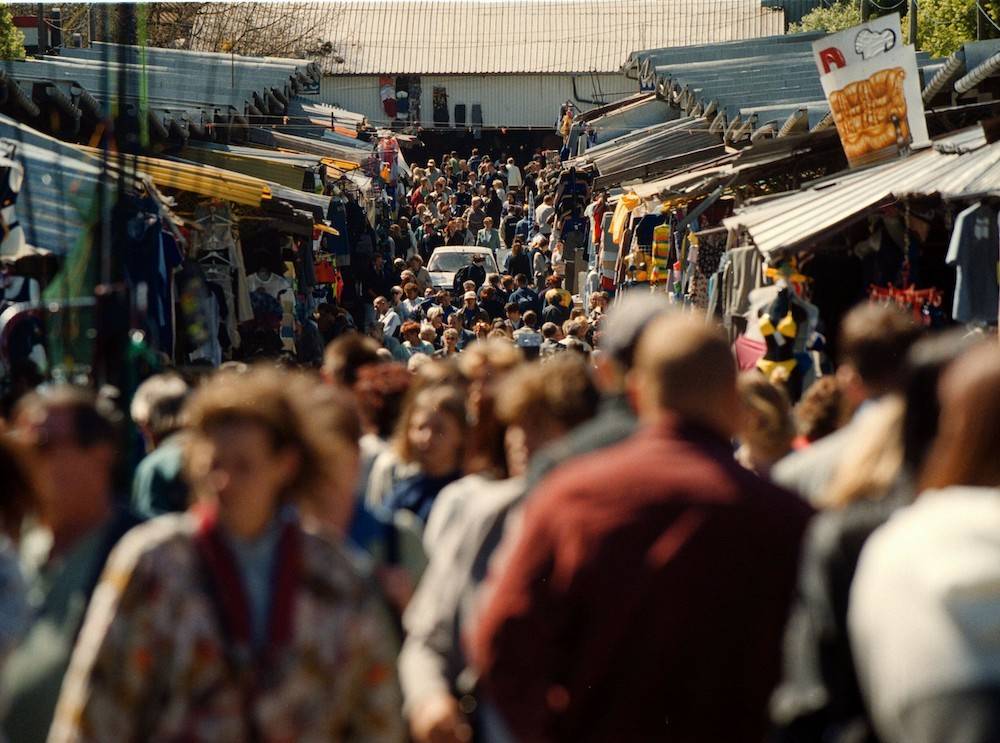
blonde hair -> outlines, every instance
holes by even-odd
[[[498,418],[506,425],[521,424],[531,424],[551,422],[570,429],[592,417],[596,411],[599,400],[599,395],[588,366],[578,354],[558,354],[544,365],[536,363],[522,365],[503,380],[497,393],[496,408]]]
[[[887,495],[896,482],[903,467],[904,458],[903,427],[905,404],[901,397],[892,396],[878,403],[878,410],[868,414],[852,428],[852,435],[841,460],[822,498],[822,504],[828,507],[840,508],[862,500],[875,500]]]
[[[753,430],[746,431],[743,437],[750,446],[758,449],[773,462],[790,451],[795,434],[795,426],[790,402],[786,391],[772,384],[757,371],[751,371],[738,376],[737,387],[742,403],[755,416]]]
[[[467,347],[458,359],[459,369],[466,379],[484,378],[497,373],[504,373],[513,369],[524,361],[524,355],[519,348],[503,340],[492,338],[488,338],[484,340],[478,340]]]

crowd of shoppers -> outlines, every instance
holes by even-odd
[[[598,315],[606,309],[607,297],[596,290],[584,292],[575,273],[587,268],[576,264],[562,237],[564,229],[580,229],[579,205],[560,179],[560,169],[547,163],[541,153],[519,166],[511,157],[491,159],[474,150],[468,158],[460,158],[454,151],[411,170],[411,186],[385,239],[378,241],[369,262],[356,273],[365,305],[341,307],[328,301],[320,305],[312,317],[318,341],[298,360],[319,365],[322,345],[358,328],[376,338],[397,361],[405,362],[417,355],[446,356],[462,351],[472,338],[505,335],[510,338],[523,329],[518,345],[536,355],[547,337],[549,352],[571,349],[592,350]],[[497,272],[488,271],[481,250],[457,270],[450,285],[435,284],[427,268],[436,249],[446,245],[486,249],[493,257]],[[579,293],[586,306],[573,308],[571,289]],[[582,326],[571,332],[566,322],[579,319]],[[565,193],[569,209],[556,209]],[[542,327],[549,322],[555,327],[545,336]],[[462,320],[450,320],[457,309]]]
[[[485,176],[489,199],[472,205],[462,229],[494,251],[495,223],[516,215],[507,273],[462,278],[461,294],[434,290],[419,254],[408,257],[398,288],[372,299],[371,324],[358,330],[335,307],[324,310],[325,329],[337,326],[317,369],[276,364],[168,371],[146,378],[126,403],[119,392],[51,383],[12,400],[0,427],[0,735],[8,741],[458,741],[982,742],[1000,739],[1000,459],[1000,349],[995,338],[923,331],[895,308],[865,303],[848,312],[839,330],[837,372],[817,380],[793,407],[786,389],[756,372],[741,374],[724,332],[671,306],[661,293],[590,294],[586,308],[518,240],[520,196],[534,184],[544,218],[551,202],[533,165],[431,161],[417,205],[435,204],[437,189],[465,170]],[[556,224],[529,218],[528,242]]]

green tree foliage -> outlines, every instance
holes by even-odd
[[[976,0],[921,0],[918,4],[918,48],[938,57],[946,56],[957,50],[963,43],[976,39]],[[824,31],[831,33],[849,28],[861,23],[860,2],[838,2],[830,6],[817,8],[803,17],[801,23],[790,25],[789,32]],[[988,0],[982,4],[989,13],[998,4],[997,0]],[[902,22],[904,38],[908,38],[909,17],[903,17]],[[984,25],[989,27],[989,21],[984,19]]]
[[[858,2],[838,2],[829,6],[816,8],[804,16],[799,23],[793,24],[788,28],[790,33],[817,31],[824,31],[831,33],[848,29],[861,23],[861,17]]]
[[[23,59],[25,55],[24,42],[24,37],[21,31],[14,25],[10,7],[4,4],[0,8],[0,59]]]
[[[976,39],[976,0],[925,0],[918,5],[918,34],[919,48],[936,56],[946,56],[954,52],[965,42]]]

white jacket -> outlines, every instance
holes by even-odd
[[[931,696],[1000,683],[1000,488],[953,487],[921,494],[914,504],[900,511],[873,534],[864,547],[852,586],[849,609],[849,630],[859,680],[880,738],[887,743],[903,743],[902,712],[909,706]]]

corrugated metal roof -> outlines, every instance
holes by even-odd
[[[594,133],[595,144],[591,145],[585,140],[585,151],[589,151],[600,145],[608,143],[630,133],[639,131],[659,123],[677,119],[679,115],[679,111],[661,98],[654,97],[643,99],[596,117],[587,122]],[[582,126],[581,122],[575,121],[571,141],[571,149],[576,149]]]
[[[811,50],[812,41],[822,37],[822,33],[806,33],[744,40],[730,43],[646,50],[632,53],[623,66],[626,72],[657,88],[662,96],[674,102],[683,112],[691,112],[697,105],[704,111],[711,103],[731,121],[739,116],[742,123],[756,116],[746,135],[770,122],[778,129],[793,115],[802,112],[809,128],[815,127],[830,112]],[[969,76],[985,77],[1000,69],[1000,56],[991,56],[1000,50],[1000,40],[968,43],[960,55],[963,60],[974,51],[975,69]],[[947,65],[947,61],[931,59],[928,54],[917,52],[917,63],[928,89],[933,77]],[[938,80],[934,87],[940,90],[954,82],[956,68]]]
[[[28,244],[63,256],[68,252],[91,223],[92,211],[100,184],[104,184],[109,202],[116,197],[118,182],[116,169],[123,163],[114,155],[104,168],[99,150],[62,142],[0,114],[0,153],[21,161],[25,171],[24,182],[16,203],[16,212]],[[325,213],[330,198],[224,169],[172,159],[126,156],[124,166],[138,179],[148,180],[160,186],[175,187],[205,195],[227,198],[248,205],[259,205],[272,210],[304,209],[320,219]],[[233,148],[243,152],[254,152],[249,148]]]
[[[719,44],[699,44],[683,47],[671,46],[638,50],[630,53],[623,66],[626,71],[634,71],[643,76],[650,75],[656,66],[702,62],[760,56],[810,51],[812,41],[825,36],[821,31],[797,34],[777,34],[761,38],[747,38]]]
[[[834,129],[817,133],[796,135],[780,139],[766,140],[738,152],[732,152],[709,163],[700,164],[663,178],[636,186],[630,189],[644,199],[656,197],[667,199],[679,197],[694,198],[705,196],[720,185],[734,186],[757,180],[775,171],[788,172],[818,158],[829,161],[834,168],[838,160],[844,161],[838,137]],[[832,150],[839,153],[839,158],[831,155]]]
[[[966,200],[989,196],[1000,196],[1000,142],[987,145],[981,128],[977,127],[935,141],[933,146],[914,153],[906,158],[824,179],[801,190],[748,205],[724,221],[725,227],[744,229],[761,252],[768,256],[792,250],[861,218],[871,209],[890,199],[911,196],[937,196],[950,200]]]
[[[0,153],[19,161],[24,169],[24,179],[14,208],[28,245],[63,255],[69,252],[89,227],[97,193],[102,182],[110,199],[116,187],[116,178],[108,176],[75,148],[34,131],[0,114]]]
[[[326,74],[440,74],[618,72],[622,61],[634,49],[716,42],[783,32],[783,13],[762,8],[759,0],[712,0],[711,4],[690,0],[341,0],[336,2],[260,4],[260,26],[294,17],[297,27],[314,29],[319,40],[333,43],[334,52],[320,60]],[[219,36],[217,27],[196,26],[193,35],[194,46]],[[238,20],[215,14],[201,18],[201,24],[237,24]]]
[[[630,107],[636,105],[640,105],[656,99],[655,93],[651,92],[640,92],[609,103],[601,105],[583,112],[575,118],[575,122],[581,123],[591,121],[610,114],[615,111],[625,107]]]
[[[649,127],[634,133],[628,134],[594,148],[566,164],[578,167],[593,165],[599,173],[597,184],[603,187],[619,184],[624,181],[644,178],[676,171],[693,163],[719,156],[725,152],[720,136],[709,132],[705,121],[692,117],[685,117],[674,121]]]
[[[312,139],[266,129],[253,129],[250,133],[250,141],[255,144],[278,149],[283,148],[302,153],[308,153],[323,157],[338,159],[357,164],[363,164],[371,155],[374,148],[372,144],[362,143],[365,147],[346,146],[329,139]]]
[[[119,72],[126,73],[124,100],[116,103],[131,106],[147,105],[150,112],[150,129],[154,139],[218,138],[227,142],[230,134],[243,139],[248,125],[289,114],[289,102],[310,86],[318,87],[321,72],[315,64],[302,59],[252,58],[231,55],[97,43],[91,48],[61,50],[61,56],[3,62],[0,66],[0,85],[30,109],[36,104],[25,120],[43,128],[47,126],[44,112],[39,120],[38,107],[56,105],[78,124],[83,116],[92,122],[103,117],[119,96]],[[332,111],[319,112],[351,119],[351,114]],[[301,110],[304,119],[310,115]]]

